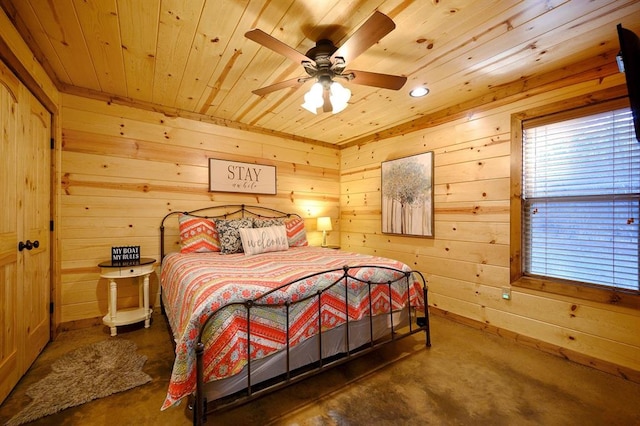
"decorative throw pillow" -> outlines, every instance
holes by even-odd
[[[220,250],[222,254],[242,253],[243,249],[240,235],[238,230],[242,228],[253,228],[253,218],[242,218],[240,219],[214,219],[214,221],[218,231],[221,249]]]
[[[277,251],[283,251],[289,249],[286,228],[284,225],[276,226],[256,228],[242,228],[238,230],[241,238],[243,248],[245,255],[252,255],[262,253]]]
[[[304,219],[297,217],[293,217],[285,220],[284,222],[287,230],[287,234],[289,247],[293,247],[308,246],[308,243],[304,226]]]
[[[284,224],[284,218],[254,218],[254,228],[258,228],[276,226],[280,226]]]
[[[215,223],[210,219],[202,218],[183,214],[179,214],[179,226],[181,249],[181,253],[204,252],[220,252],[220,247],[219,238]]]

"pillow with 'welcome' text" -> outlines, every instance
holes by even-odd
[[[285,226],[270,226],[272,227],[252,228],[242,228],[238,230],[241,238],[243,248],[245,255],[252,255],[262,253],[277,251],[283,251],[289,249],[288,240]]]

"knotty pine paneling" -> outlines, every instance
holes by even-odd
[[[598,68],[582,65],[544,74],[545,81],[523,80],[522,85],[501,86],[473,102],[458,105],[379,134],[381,140],[371,143],[370,137],[350,137],[352,145],[340,152],[331,146],[312,145],[153,111],[71,95],[62,95],[16,31],[4,12],[0,12],[0,36],[21,76],[52,110],[63,109],[54,119],[56,136],[54,212],[57,243],[53,258],[55,312],[54,325],[99,318],[106,312],[106,282],[98,279],[97,263],[108,256],[111,245],[140,243],[146,256],[157,256],[159,249],[157,230],[160,218],[169,211],[195,208],[212,203],[258,203],[284,210],[296,210],[306,218],[307,229],[312,231],[316,215],[331,215],[338,229],[330,233],[329,240],[353,251],[397,257],[425,273],[430,285],[431,303],[443,312],[485,323],[487,329],[495,329],[547,351],[553,344],[594,358],[622,364],[640,372],[639,314],[638,310],[513,287],[511,301],[501,299],[502,287],[509,287],[509,224],[500,211],[478,216],[471,207],[486,206],[501,210],[510,199],[509,170],[510,116],[515,112],[562,103],[575,96],[587,95],[585,103],[598,99],[600,89],[623,87],[623,77],[615,72],[597,78],[563,81],[571,73],[599,73]],[[380,162],[427,151],[435,151],[435,238],[429,239],[380,234]],[[258,196],[207,192],[206,159],[210,155],[218,158],[274,164],[278,167],[279,191],[276,196]],[[127,74],[128,87],[139,92],[143,101],[152,99],[146,79]],[[339,117],[325,134],[339,134],[344,125],[357,127],[357,121]],[[122,305],[135,304],[135,293],[125,286],[120,291]],[[131,69],[151,70],[146,44],[138,48],[145,60]],[[432,95],[454,100],[444,84],[432,87]],[[407,109],[423,101],[427,103],[414,110],[429,113],[429,99],[404,101]],[[595,57],[593,61],[611,67],[611,58]],[[293,117],[285,111],[276,118],[290,123]],[[319,233],[310,231],[310,241],[320,243]],[[246,116],[252,104],[233,113]],[[168,229],[169,239],[177,239],[176,229]],[[152,291],[157,292],[157,277],[151,277]],[[366,119],[357,107],[352,112]]]
[[[304,217],[310,243],[320,244],[321,235],[315,229],[315,218],[324,214],[338,219],[340,198],[339,152],[336,148],[291,141],[164,115],[71,95],[64,95],[62,106],[62,146],[60,219],[59,224],[61,255],[61,310],[63,323],[103,316],[107,310],[106,280],[100,279],[97,263],[110,257],[110,247],[120,245],[141,245],[141,256],[159,258],[159,222],[168,213],[212,205],[233,204],[258,204],[284,211],[297,213]],[[277,167],[277,195],[221,193],[208,193],[208,157],[272,165]],[[124,280],[119,287],[119,306],[124,307],[137,304],[135,286]],[[177,248],[177,222],[167,223],[167,245]],[[157,302],[158,286],[156,277],[151,280],[152,300]],[[337,240],[338,228],[331,236]]]
[[[378,246],[389,246],[399,252],[439,259],[449,259],[476,264],[484,264],[496,266],[509,267],[509,247],[505,245],[491,244],[461,241],[454,241],[435,238],[423,241],[419,246],[413,243],[412,239],[399,236],[377,234],[351,233],[342,231],[341,238],[357,251],[361,247],[365,247],[369,245]],[[344,211],[340,215],[345,216]]]
[[[486,326],[516,336],[523,336],[573,351],[600,360],[640,371],[640,342],[637,331],[640,327],[640,312],[635,309],[541,292],[520,287],[510,287],[510,232],[511,114],[552,104],[571,104],[570,99],[614,86],[615,79],[605,79],[598,82],[559,85],[556,90],[530,96],[509,104],[501,103],[478,112],[469,111],[448,122],[427,129],[347,148],[341,150],[340,221],[342,247],[355,251],[393,257],[403,261],[422,272],[429,282],[430,304],[446,313],[478,321]],[[421,153],[434,151],[434,184],[435,238],[425,238],[381,234],[381,210],[381,162]],[[504,300],[501,293],[504,287],[511,288],[511,300]]]

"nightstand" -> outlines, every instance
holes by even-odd
[[[322,246],[323,248],[336,249],[336,250],[340,249],[340,246],[338,245],[325,245],[327,246]]]
[[[117,326],[132,324],[138,322],[145,321],[145,328],[150,328],[150,319],[152,311],[149,307],[149,277],[153,272],[156,259],[150,258],[142,258],[136,262],[116,262],[108,261],[102,262],[98,265],[101,269],[101,277],[109,280],[108,314],[103,317],[103,323],[110,327],[111,336],[117,336]],[[131,308],[118,311],[117,306],[117,279],[137,278],[139,289],[139,303],[138,308]]]

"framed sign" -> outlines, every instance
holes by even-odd
[[[111,259],[113,264],[121,263],[124,264],[134,264],[140,261],[140,246],[119,246],[111,248]]]
[[[383,162],[381,168],[382,188],[381,192],[382,198],[382,232],[387,233],[414,236],[433,237],[434,220],[433,207],[433,151],[421,154]]]
[[[276,182],[276,167],[272,166],[215,159],[209,158],[209,192],[241,192],[246,193],[269,194],[273,195],[277,193]]]

